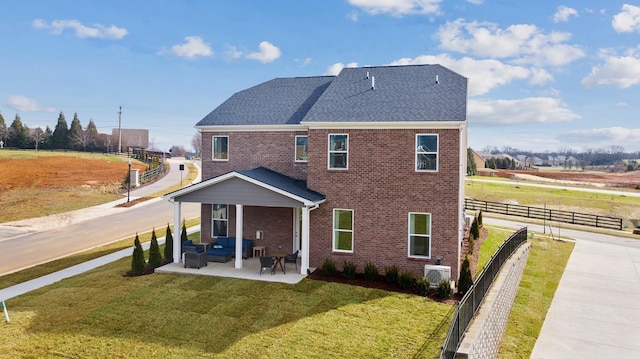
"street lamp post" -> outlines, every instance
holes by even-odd
[[[128,167],[129,169],[127,182],[128,184],[128,190],[127,203],[129,203],[130,199],[130,193],[131,169],[132,162],[130,159],[128,162]]]

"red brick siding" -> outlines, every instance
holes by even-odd
[[[307,163],[294,161],[295,152],[295,135],[308,135],[304,132],[281,131],[279,132],[203,132],[202,137],[202,154],[203,180],[236,170],[247,170],[262,166],[297,179],[306,179]],[[229,161],[212,161],[212,140],[214,135],[229,136]]]
[[[366,261],[371,261],[382,271],[387,266],[395,264],[418,275],[423,275],[424,264],[435,263],[436,257],[443,256],[443,264],[451,266],[452,273],[457,273],[458,226],[460,216],[458,205],[459,155],[459,130],[348,130],[344,131],[309,130],[309,142],[308,187],[325,195],[328,200],[311,213],[310,266],[319,268],[327,257],[334,260],[340,269],[343,260],[354,261],[361,272]],[[408,258],[408,212],[426,212],[432,215],[431,260]],[[332,252],[332,217],[334,208],[354,209],[354,252],[348,254]],[[415,173],[415,134],[420,133],[433,133],[439,133],[439,168],[437,173]],[[327,142],[329,133],[349,133],[349,170],[327,170]]]

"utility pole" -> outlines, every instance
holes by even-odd
[[[119,109],[118,113],[119,117],[119,123],[118,132],[119,137],[118,148],[118,154],[122,153],[121,152],[121,138],[122,140],[121,131],[121,119],[122,109],[121,111],[122,106],[120,106]]]

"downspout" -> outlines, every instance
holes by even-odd
[[[303,247],[300,270],[300,275],[306,275],[309,270],[310,244],[310,212],[318,208],[320,204],[315,202],[313,206],[305,206],[302,212],[303,218],[303,226],[302,231]],[[306,226],[304,225],[306,221]]]

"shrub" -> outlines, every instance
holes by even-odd
[[[469,254],[473,254],[475,243],[475,241],[472,235],[468,239],[468,252]]]
[[[167,226],[166,233],[166,237],[164,251],[164,259],[170,262],[173,262],[173,239],[171,230],[169,224]]]
[[[143,251],[137,232],[134,242],[134,249],[132,259],[131,269],[132,273],[136,275],[140,275],[144,274],[146,269],[146,265],[144,255],[144,251]]]
[[[426,296],[428,293],[430,284],[428,278],[427,278],[423,276],[416,279],[416,291],[419,295]]]
[[[480,210],[478,214],[477,221],[478,221],[478,225],[481,229],[483,227],[482,212],[482,210]]]
[[[408,289],[412,288],[414,281],[414,276],[410,271],[404,270],[402,271],[401,271],[398,277],[398,285],[403,289]]]
[[[469,289],[473,285],[473,281],[471,273],[470,264],[468,256],[466,256],[462,263],[460,276],[458,282],[458,292],[464,295]]]
[[[480,236],[478,221],[477,216],[476,218],[475,216],[470,229],[470,237],[473,237],[474,239],[478,239]]]
[[[186,224],[184,220],[183,221],[181,233],[181,243],[188,240],[187,232],[186,228]]]
[[[357,268],[356,264],[350,261],[345,260],[344,262],[343,260],[343,274],[342,272],[343,277],[347,278],[348,279],[355,279],[356,273],[356,268]]]
[[[445,279],[443,279],[439,281],[437,289],[438,296],[442,298],[449,298],[452,296],[453,292],[449,281]]]
[[[399,270],[397,266],[395,265],[391,265],[393,266],[387,267],[385,269],[385,278],[388,283],[398,283],[398,274]]]
[[[366,280],[373,281],[377,280],[379,275],[378,269],[373,263],[369,262],[368,261],[365,265],[364,270],[364,276]]]
[[[332,260],[328,259],[326,259],[323,264],[321,268],[321,271],[323,275],[329,277],[333,277],[335,276],[337,272],[335,264]]]
[[[153,228],[152,233],[149,250],[149,265],[150,265],[154,268],[156,268],[162,265],[162,259],[157,239],[155,231],[155,228]]]

